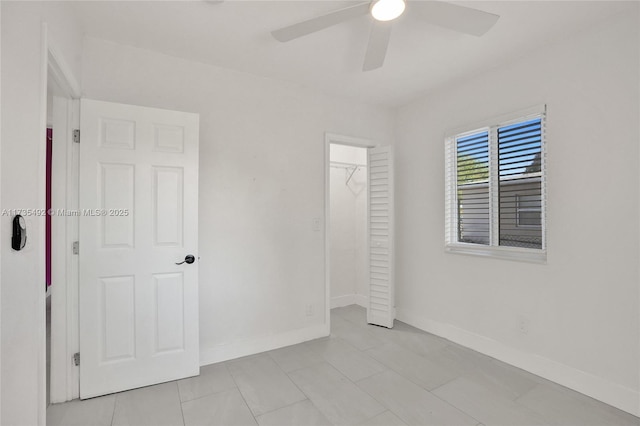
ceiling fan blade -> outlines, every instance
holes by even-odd
[[[374,21],[372,24],[369,40],[364,60],[363,71],[368,71],[379,68],[383,65],[386,55],[391,33],[392,23],[391,21],[381,22],[383,21]]]
[[[370,6],[370,2],[357,3],[358,4],[334,11],[319,17],[314,18],[289,26],[276,30],[271,33],[275,39],[281,42],[286,42],[341,23],[350,19],[369,13]]]
[[[435,1],[420,1],[417,0],[408,2],[407,8],[411,10],[416,10],[426,20],[431,24],[439,26],[460,32],[477,36],[485,34],[498,20],[499,16],[494,14],[467,7],[456,5],[450,3]]]

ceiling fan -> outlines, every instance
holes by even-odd
[[[381,67],[384,62],[390,37],[393,21],[405,12],[406,7],[410,13],[419,14],[428,23],[471,35],[480,36],[486,33],[498,20],[500,16],[471,8],[438,1],[424,1],[388,0],[375,0],[360,3],[276,30],[271,33],[275,39],[281,42],[287,42],[324,29],[363,15],[371,14],[373,20],[363,66],[363,71],[370,71]]]

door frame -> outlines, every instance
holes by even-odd
[[[356,147],[361,148],[372,148],[381,145],[370,139],[349,136],[326,132],[325,135],[325,199],[325,235],[324,239],[325,249],[325,319],[326,333],[330,334],[331,287],[331,264],[330,260],[331,256],[330,243],[330,169],[330,148],[331,144],[336,144]],[[368,208],[367,206],[367,223],[368,221]],[[367,189],[369,184],[367,180]]]
[[[77,222],[75,228],[65,216],[52,215],[51,224],[52,239],[51,334],[50,397],[50,403],[69,401],[79,396],[79,380],[78,369],[71,361],[72,354],[77,351],[78,341],[77,303],[78,283],[77,258],[72,255],[71,246],[73,239],[77,237]],[[64,109],[64,118],[57,129],[58,139],[65,143],[52,144],[52,209],[68,211],[77,205],[78,193],[78,164],[77,159],[78,147],[73,141],[73,129],[79,125],[79,99],[81,95],[81,87],[48,31],[47,24],[43,23],[42,28],[43,60],[42,127],[45,132],[47,117],[47,92],[50,78],[65,95],[58,102],[54,101],[54,109]],[[46,168],[43,160],[40,166],[40,185],[44,186],[46,178]],[[42,390],[46,393],[47,380],[44,375]],[[44,315],[45,308],[44,296],[40,307]],[[42,341],[44,354],[46,350],[46,341]],[[46,419],[46,401],[43,414]],[[46,376],[46,364],[43,369]],[[46,326],[43,318],[42,325]]]

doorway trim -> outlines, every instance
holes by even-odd
[[[77,259],[73,262],[70,239],[74,237],[74,227],[69,224],[68,215],[52,215],[51,226],[52,238],[51,333],[51,359],[49,384],[46,378],[46,364],[44,369],[45,375],[42,389],[46,393],[46,385],[50,387],[50,402],[63,402],[79,397],[79,382],[78,369],[70,360],[77,342],[77,291],[78,287],[77,272],[73,273],[73,268],[77,268]],[[78,197],[77,185],[77,163],[73,161],[74,151],[77,159],[78,148],[73,142],[73,130],[79,123],[78,111],[81,88],[48,30],[47,23],[42,23],[43,78],[42,92],[43,112],[42,127],[44,132],[47,119],[47,92],[50,78],[64,95],[54,97],[54,124],[56,133],[53,137],[52,152],[52,209],[56,211],[69,211],[74,205],[73,200]],[[46,178],[44,160],[40,166],[40,185],[44,186]],[[46,401],[42,415],[46,418]],[[43,344],[43,354],[46,349],[46,340]],[[44,298],[41,308],[44,316]]]
[[[336,144],[364,148],[370,148],[380,145],[373,140],[326,132],[325,135],[325,191],[325,235],[324,239],[325,249],[325,319],[326,333],[330,334],[331,287],[331,264],[330,260],[331,256],[330,245],[330,174],[330,148],[331,144]]]

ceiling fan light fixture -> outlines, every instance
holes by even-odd
[[[373,3],[371,10],[371,14],[373,18],[379,21],[390,21],[397,18],[404,12],[405,8],[405,0],[378,0]]]

